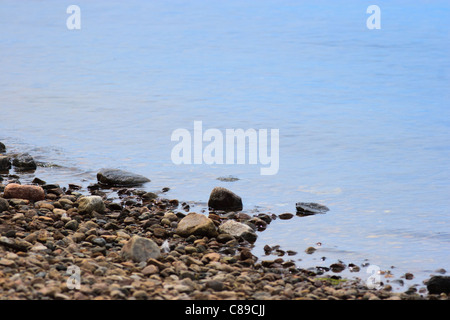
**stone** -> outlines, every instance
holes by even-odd
[[[213,237],[217,236],[217,231],[214,222],[210,219],[204,215],[193,212],[191,212],[182,219],[179,222],[176,229],[176,233],[181,236],[186,237],[193,235],[200,236]]]
[[[219,232],[229,234],[237,238],[242,238],[250,242],[255,242],[257,237],[256,233],[254,231],[251,227],[243,223],[235,221],[236,220],[227,220],[226,222],[222,223],[219,227]]]
[[[0,156],[0,170],[7,170],[11,169],[11,165],[10,158],[7,156]]]
[[[142,269],[142,274],[143,274],[147,276],[158,273],[159,271],[158,267],[154,265],[148,265]]]
[[[158,196],[156,193],[151,192],[148,192],[144,193],[141,197],[143,198],[141,199],[148,200],[153,200],[159,197]]]
[[[296,205],[297,215],[304,216],[318,214],[323,214],[330,210],[329,209],[329,208],[323,205],[316,203],[297,202]]]
[[[32,244],[24,240],[15,238],[10,238],[3,236],[1,237],[0,238],[0,245],[19,251],[21,251],[26,252],[32,245]]]
[[[209,207],[215,210],[232,211],[240,211],[243,209],[242,198],[237,195],[231,191],[225,188],[221,187],[215,187],[211,192],[208,203]]]
[[[14,183],[9,183],[5,188],[4,193],[4,197],[10,199],[14,198],[18,199],[22,199],[34,201],[45,200],[45,193],[42,187],[38,186],[28,185],[22,185]]]
[[[283,213],[279,215],[279,218],[283,220],[287,220],[292,218],[293,216],[293,214],[291,213]]]
[[[6,152],[6,147],[1,141],[0,143],[0,153],[2,153]]]
[[[141,175],[118,169],[101,169],[97,174],[97,179],[99,183],[109,186],[129,187],[134,186],[138,186],[151,181],[147,178]]]
[[[38,167],[37,166],[35,161],[31,155],[27,153],[22,153],[15,156],[12,163],[13,165],[14,166],[20,169],[27,170],[34,170]]]
[[[223,283],[223,282],[216,280],[210,280],[206,282],[205,287],[205,288],[210,289],[214,291],[223,291],[225,287]]]
[[[3,198],[0,198],[0,213],[4,211],[7,211],[9,207],[9,204],[7,200]]]
[[[450,276],[433,276],[428,280],[427,285],[427,290],[428,290],[430,294],[439,294],[444,293],[449,294],[450,292]]]
[[[304,251],[308,254],[311,254],[315,252],[317,250],[313,247],[309,247]]]
[[[160,249],[156,243],[153,240],[139,236],[135,235],[122,247],[121,254],[122,258],[136,262],[144,262],[150,259],[158,259],[161,254]]]
[[[65,228],[71,230],[76,231],[78,229],[78,225],[79,225],[77,220],[72,220],[68,221],[65,225]]]
[[[101,197],[99,196],[87,196],[80,198],[78,201],[78,212],[82,214],[89,214],[95,211],[99,213],[103,213],[105,210],[105,205]]]

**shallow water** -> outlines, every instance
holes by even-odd
[[[243,198],[244,210],[276,213],[295,212],[295,202],[319,202],[331,208],[327,214],[272,222],[255,243],[254,253],[264,259],[263,245],[279,244],[282,249],[298,251],[292,258],[302,267],[329,265],[338,260],[359,265],[369,262],[400,276],[411,271],[416,277],[404,285],[419,282],[440,268],[450,269],[450,185],[448,163],[450,152],[449,87],[450,45],[448,20],[450,9],[448,2],[398,1],[380,4],[382,15],[382,30],[367,30],[366,4],[352,0],[343,5],[328,0],[306,4],[295,1],[221,2],[187,1],[153,2],[133,1],[77,2],[81,10],[81,30],[68,30],[66,7],[58,2],[2,1],[0,13],[0,140],[13,152],[28,151],[38,160],[63,166],[48,168],[39,167],[34,175],[50,182],[88,184],[94,181],[97,170],[103,167],[117,167],[145,175],[153,180],[144,187],[150,191],[171,187],[168,197],[205,204],[214,185],[227,187]],[[280,129],[280,168],[275,176],[260,176],[260,165],[174,165],[171,159],[171,134],[175,129],[185,128],[192,132],[195,120],[203,122],[204,129]],[[216,178],[230,175],[240,180],[224,183]],[[303,251],[310,246],[319,248],[313,255],[306,255]]]

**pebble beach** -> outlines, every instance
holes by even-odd
[[[216,188],[211,191],[209,212],[192,212],[186,203],[166,197],[167,188],[157,192],[148,192],[132,184],[137,178],[141,184],[151,180],[129,173],[128,179],[115,180],[108,174],[117,170],[101,171],[87,189],[76,183],[63,186],[36,178],[32,184],[21,184],[20,168],[33,171],[32,159],[7,154],[4,146],[0,156],[1,170],[0,191],[0,300],[7,300],[398,300],[448,300],[448,276],[433,276],[425,291],[406,287],[404,292],[394,292],[390,284],[384,281],[376,288],[368,288],[365,279],[346,279],[333,272],[333,268],[346,267],[345,263],[331,266],[328,273],[319,273],[301,268],[291,257],[309,253],[283,252],[279,258],[267,260],[255,257],[251,250],[259,232],[263,232],[273,219],[290,219],[288,214],[277,217],[262,213],[251,215],[240,211],[240,198],[225,188]],[[17,167],[14,174],[9,173],[9,168]],[[270,251],[278,249],[266,246],[265,250]]]

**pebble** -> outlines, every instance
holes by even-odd
[[[283,213],[279,215],[279,218],[283,220],[287,220],[292,218],[294,215],[291,213]]]

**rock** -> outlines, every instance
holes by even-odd
[[[68,221],[65,225],[65,228],[68,229],[75,231],[78,229],[78,225],[79,225],[77,220],[72,220]]]
[[[103,213],[105,210],[105,205],[101,197],[99,196],[87,196],[80,198],[78,201],[78,212],[82,214],[89,214],[95,211],[99,213]]]
[[[317,250],[313,247],[309,247],[304,251],[308,254],[311,254],[315,252]]]
[[[141,196],[142,198],[142,199],[150,201],[151,200],[153,200],[159,197],[158,196],[156,193],[151,192],[147,192],[145,193]]]
[[[415,276],[411,273],[407,273],[409,272],[405,273],[405,279],[408,280],[412,280],[414,277]]]
[[[45,200],[45,193],[42,187],[38,186],[28,185],[22,185],[14,183],[9,183],[5,188],[4,193],[5,198],[13,199],[11,198],[24,199],[34,201]]]
[[[433,276],[428,280],[427,287],[427,288],[430,294],[437,294],[444,293],[449,294],[450,292],[450,276]]]
[[[34,170],[38,167],[37,166],[35,161],[31,155],[27,153],[23,153],[16,155],[13,160],[13,166],[14,166],[20,169],[27,170]]]
[[[151,180],[141,175],[118,169],[101,169],[97,174],[97,179],[99,183],[109,186],[120,186],[124,187],[137,186],[145,183]]]
[[[330,265],[330,268],[332,272],[338,273],[342,272],[345,268],[346,267],[345,264],[341,263],[335,263]]]
[[[210,289],[214,291],[223,291],[225,287],[223,283],[223,282],[215,280],[210,280],[206,282],[205,287],[205,288]]]
[[[124,259],[128,260],[132,260],[135,262],[144,262],[151,258],[154,259],[158,259],[161,254],[160,249],[156,243],[150,239],[134,235],[122,248],[121,255]]]
[[[32,244],[24,240],[14,238],[14,239],[3,236],[1,237],[0,238],[0,245],[19,251],[21,251],[26,252],[32,245]]]
[[[0,143],[0,153],[2,153],[6,152],[6,147],[1,141]]]
[[[217,231],[214,222],[210,219],[204,215],[192,212],[179,221],[176,231],[177,234],[184,237],[187,237],[191,235],[204,236],[209,237],[213,237],[217,236]]]
[[[9,204],[7,200],[3,198],[0,198],[0,213],[4,211],[8,210],[9,206]]]
[[[279,218],[283,220],[287,220],[292,218],[293,216],[293,214],[291,213],[283,213],[279,215]]]
[[[46,183],[47,182],[37,177],[35,177],[32,182],[32,183],[40,185],[45,185]]]
[[[11,164],[10,159],[8,156],[0,156],[0,170],[9,170],[11,168]]]
[[[330,210],[326,206],[316,203],[297,202],[296,205],[297,215],[304,216],[308,215],[321,214],[325,213]]]
[[[257,237],[257,236],[253,229],[249,226],[243,223],[238,222],[234,220],[227,220],[226,222],[222,223],[219,227],[219,232],[229,234],[233,236],[238,238],[242,238],[250,242],[255,242]]]
[[[231,191],[225,188],[221,187],[215,187],[211,192],[208,203],[209,207],[215,210],[234,211],[241,211],[243,208],[242,201],[241,197],[240,197]]]

